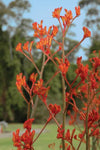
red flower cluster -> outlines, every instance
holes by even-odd
[[[57,8],[53,11],[52,15],[54,19],[55,18],[59,19],[60,17],[60,13],[62,9],[62,7],[58,8]]]
[[[41,38],[39,42],[37,42],[36,48],[41,50],[47,54],[51,53],[50,52],[50,50],[52,39],[52,37],[50,36],[48,36],[44,38]]]
[[[24,124],[24,128],[25,128],[30,132],[32,125],[32,124],[34,120],[35,119],[29,119],[25,121]]]
[[[63,137],[63,134],[64,130],[62,128],[62,124],[60,129],[59,127],[57,131],[58,132],[57,136],[58,140],[60,138],[65,140],[71,144],[72,145],[73,138],[74,139],[78,140],[77,139],[77,135],[75,133],[75,127],[72,131],[72,132],[71,134],[69,129],[68,128],[65,134],[65,137]]]
[[[98,84],[94,75],[92,74],[90,74],[90,78],[91,88],[92,89],[94,90],[98,88]]]
[[[94,69],[96,70],[100,65],[100,58],[96,57],[91,58],[90,60],[92,64]]]
[[[21,135],[19,135],[20,130],[18,128],[15,133],[14,131],[13,134],[13,140],[12,138],[15,147],[17,147],[17,150],[28,150],[33,149],[32,143],[33,145],[33,139],[35,134],[35,130],[31,131],[31,126],[34,119],[30,119],[28,120],[24,123],[24,128],[26,128],[25,132]]]
[[[60,105],[55,104],[53,105],[54,104],[49,104],[49,108],[54,115],[54,116],[61,111],[61,109]]]
[[[62,21],[65,28],[67,27],[65,26],[70,26],[71,22],[72,18],[73,20],[72,11],[71,10],[67,11],[69,10],[65,9],[65,16],[61,16]]]
[[[88,71],[88,65],[84,66],[83,65],[81,62],[82,57],[79,57],[77,60],[78,69],[77,67],[76,72],[76,73],[79,77],[80,75],[81,80],[84,81],[85,81],[86,77],[87,79]]]
[[[33,25],[34,35],[34,37],[41,37],[45,35],[47,31],[46,30],[46,25],[43,29],[43,25],[41,24],[43,24],[43,20],[41,20],[40,24],[37,24],[37,22],[35,22],[31,25]]]
[[[24,88],[30,95],[31,97],[33,93],[33,96],[38,95],[40,99],[44,102],[46,102],[47,94],[48,96],[48,91],[50,87],[47,87],[47,88],[43,86],[43,80],[41,79],[37,81],[37,83],[35,83],[36,81],[37,75],[37,74],[32,73],[30,76],[30,80],[32,83],[31,89],[27,84],[26,81],[26,77],[21,74],[23,73],[20,73],[20,74],[16,76],[16,84],[17,88],[22,95],[22,87],[24,87]]]
[[[16,76],[16,84],[17,88],[21,94],[22,90],[22,86],[25,87],[27,86],[26,81],[26,77],[22,75],[24,74],[21,73],[20,74]]]
[[[16,47],[16,51],[18,51],[22,52],[22,43],[18,43],[18,45]]]
[[[75,133],[75,129],[72,130],[72,134],[71,134],[69,129],[67,129],[67,131],[65,135],[65,140],[69,142],[71,145],[72,143],[73,138],[76,139],[76,135],[74,135]]]
[[[61,124],[59,129],[59,126],[57,132],[58,132],[57,136],[58,140],[60,137],[62,140],[63,136],[64,130],[62,127],[62,126]]]
[[[68,62],[67,58],[65,58],[65,62],[63,62],[63,60],[56,57],[55,56],[55,60],[57,60],[59,65],[59,68],[62,73],[63,76],[65,76],[67,72],[70,65],[69,60]]]
[[[70,96],[69,92],[66,92],[66,101],[67,103],[70,99],[69,96]]]
[[[100,117],[98,113],[98,112],[93,109],[89,114],[88,117],[88,127],[92,127],[94,125],[92,124],[99,120],[99,116]]]
[[[29,76],[31,77],[29,78],[32,83],[34,84],[36,81],[36,79],[38,75],[39,74],[35,73],[37,74],[33,73]]]
[[[22,43],[18,43],[18,45],[16,47],[16,51],[24,52],[23,51],[23,50],[29,52],[31,52],[33,43],[35,42],[32,41],[29,46],[29,41],[28,41],[25,43],[24,44],[22,48]]]
[[[53,17],[58,19],[60,22],[60,17],[62,20],[64,28],[67,28],[65,27],[70,25],[73,18],[72,12],[70,9],[69,12],[66,8],[65,11],[65,15],[63,16],[60,15],[62,8],[63,7],[57,8],[52,12],[52,15]],[[80,6],[76,7],[75,6],[76,16],[74,17],[78,17],[80,14]]]
[[[96,136],[98,138],[100,135],[100,129],[98,128],[94,130],[92,127],[91,132],[92,133],[91,136]]]
[[[52,119],[52,115],[53,113],[54,117],[61,111],[61,109],[60,105],[55,104],[53,105],[54,104],[49,104],[49,106],[48,106],[50,110],[49,119],[48,117],[48,122]],[[52,114],[51,115],[51,113],[52,113]]]
[[[75,6],[76,16],[78,16],[80,15],[80,6],[76,7]]]
[[[86,38],[91,37],[91,33],[89,29],[85,27],[83,27],[83,30],[84,34],[83,38]]]
[[[51,53],[50,52],[50,49],[52,41],[54,36],[56,36],[56,35],[58,31],[58,27],[54,25],[49,27],[48,32],[45,26],[43,29],[42,23],[43,25],[43,21],[42,20],[40,24],[37,24],[37,22],[34,22],[33,25],[34,32],[34,36],[39,38],[40,40],[38,43],[37,41],[36,48],[41,50],[47,54]]]
[[[47,88],[43,86],[43,80],[41,79],[37,81],[38,82],[34,84],[33,89],[33,93],[39,96],[42,101],[43,99],[44,104],[46,101],[46,97],[47,99],[48,92],[50,88],[51,87],[47,87]],[[42,96],[42,97],[41,98],[41,96]]]

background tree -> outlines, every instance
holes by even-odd
[[[17,91],[15,84],[16,80],[16,74],[20,72],[21,70],[23,73],[24,68],[26,67],[31,69],[31,65],[29,68],[29,62],[27,63],[26,60],[27,61],[23,56],[19,56],[19,54],[16,55],[15,50],[16,45],[17,45],[19,41],[25,42],[30,39],[29,35],[28,34],[31,29],[32,20],[26,19],[23,18],[23,12],[29,10],[30,6],[29,2],[25,0],[19,1],[21,0],[16,0],[14,1],[9,3],[9,5],[7,6],[2,2],[4,1],[0,1],[0,120],[13,121],[14,121],[14,118],[17,121],[24,121],[24,117],[26,113],[27,112],[23,111],[21,116],[19,115],[21,111],[25,109],[26,105],[25,105],[24,101],[21,101],[21,98],[18,92]],[[27,65],[25,65],[25,61],[26,62]],[[5,26],[5,30],[4,32],[4,28]],[[22,63],[22,67],[21,65]]]
[[[100,48],[100,0],[80,0],[79,3],[79,4],[82,10],[83,8],[85,12],[85,21],[84,21],[86,26],[88,26],[91,30],[92,31],[91,44],[89,51],[87,51],[88,55],[92,53],[93,50],[96,50],[98,53],[98,51]]]

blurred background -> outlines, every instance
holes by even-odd
[[[54,1],[46,0],[0,0],[0,121],[4,120],[8,122],[21,122],[25,121],[26,117],[27,110],[27,106],[20,94],[17,90],[15,83],[16,83],[16,75],[21,72],[27,77],[27,82],[29,76],[35,69],[27,59],[21,54],[15,51],[16,46],[19,42],[24,43],[27,41],[32,41],[32,40],[36,41],[33,36],[32,23],[36,21],[39,23],[43,19],[43,25],[48,27],[54,24],[59,27],[58,21],[54,18],[52,18],[52,11],[58,7],[62,7],[72,11],[75,17],[75,6],[80,5],[81,9],[81,16],[78,17],[71,26],[66,37],[65,42],[65,50],[66,54],[69,51],[82,39],[83,35],[82,27],[85,26],[89,28],[92,33],[91,39],[86,39],[68,58],[71,64],[70,68],[67,75],[69,82],[72,82],[74,77],[75,77],[76,61],[77,56],[82,56],[85,64],[87,62],[91,54],[95,49],[98,54],[100,47],[100,0],[72,0],[68,1],[62,0],[52,0]],[[49,93],[48,99],[48,103],[54,103],[61,104],[61,96],[62,98],[61,91],[61,78],[59,74],[52,82],[50,82],[51,89]],[[40,100],[38,102],[37,109],[34,115],[35,119],[37,123],[44,122],[48,114],[46,109]],[[43,78],[45,82],[52,76],[56,69],[54,65],[49,61],[44,71]],[[33,50],[33,56],[36,63],[38,67],[41,67],[42,56],[41,51],[36,51],[34,43]],[[61,41],[61,34],[60,31],[57,35],[56,40]],[[53,43],[52,50],[53,51],[57,50],[57,45]],[[62,11],[62,15],[65,13]]]

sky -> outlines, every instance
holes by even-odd
[[[30,12],[24,14],[25,18],[27,18],[31,19],[35,22],[41,23],[40,22],[42,19],[43,21],[43,25],[48,27],[54,24],[54,25],[58,25],[58,23],[57,19],[53,18],[52,16],[52,12],[53,12],[55,8],[62,7],[63,7],[62,15],[64,15],[64,10],[65,8],[72,11],[73,13],[73,17],[75,14],[75,6],[79,6],[78,5],[79,0],[27,0],[29,1],[31,5]],[[84,25],[84,19],[85,15],[84,10],[81,10],[81,15],[77,18],[76,19],[74,22],[75,26],[76,25],[73,29],[73,30],[76,34],[75,38],[74,36],[73,38],[79,41],[80,40],[82,39],[83,35],[83,31],[82,29]],[[89,47],[90,40],[89,39],[85,39],[85,40],[82,44],[83,47]],[[78,53],[78,56],[83,56],[83,59],[87,59],[86,58],[83,51],[82,50],[81,48]],[[3,2],[7,4],[13,0],[2,0]]]

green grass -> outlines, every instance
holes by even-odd
[[[34,146],[35,150],[50,150],[48,147],[48,145],[55,142],[56,144],[56,150],[60,150],[59,149],[60,140],[56,139],[57,132],[57,128],[55,124],[51,124],[47,126],[45,132],[41,134],[39,138],[34,144]],[[17,149],[13,147],[13,145],[12,138],[0,138],[0,150],[15,150]],[[9,124],[8,128],[7,129],[8,132],[14,131],[18,128],[20,128],[22,131],[23,127],[22,124]],[[33,125],[32,128],[35,129],[41,129],[43,125]],[[80,150],[84,150],[85,148],[83,144],[81,148],[80,149]],[[77,143],[75,140],[75,144],[77,147]],[[71,129],[72,129],[71,125],[70,128]]]

